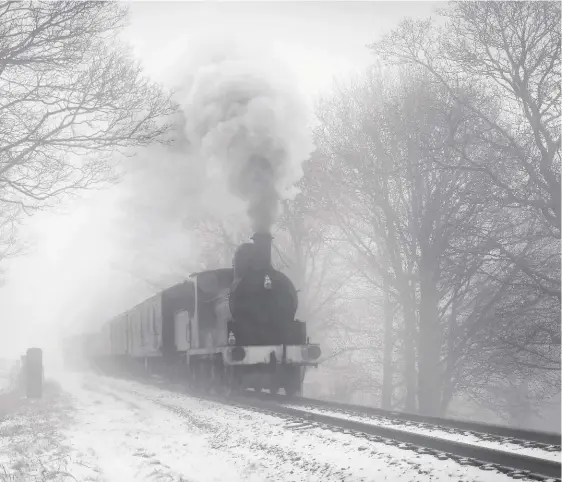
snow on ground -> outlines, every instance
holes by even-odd
[[[36,401],[23,401],[3,418],[0,411],[0,480],[69,480],[101,482],[172,481],[198,482],[277,481],[467,481],[507,482],[513,480],[505,475],[468,466],[368,440],[356,434],[337,432],[258,412],[199,399],[135,382],[88,374],[67,374],[57,377],[61,390],[47,389],[44,399]]]
[[[68,400],[56,383],[49,381],[45,383],[43,399],[37,400],[28,400],[16,392],[8,392],[0,393],[0,481],[32,481],[55,480],[59,481],[72,480],[71,476],[66,472],[66,466],[69,459],[69,449],[65,444],[59,430],[70,422],[69,413],[71,406]]]
[[[527,447],[506,441],[492,440],[485,440],[474,433],[458,431],[459,432],[450,432],[437,427],[423,426],[413,423],[402,423],[381,417],[356,415],[337,410],[323,409],[312,406],[303,405],[283,404],[283,406],[306,413],[314,413],[346,419],[368,424],[382,426],[398,430],[417,433],[423,435],[427,435],[438,438],[473,445],[479,446],[512,453],[517,453],[533,457],[560,462],[561,460],[561,451],[549,451],[535,447]]]

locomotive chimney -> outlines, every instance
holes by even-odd
[[[251,238],[254,243],[256,248],[257,264],[261,269],[265,269],[272,266],[271,258],[272,244],[272,235],[266,232],[256,232]]]

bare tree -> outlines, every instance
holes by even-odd
[[[560,244],[560,5],[550,2],[458,2],[441,11],[447,22],[442,29],[433,26],[431,21],[406,21],[395,31],[372,47],[373,51],[392,64],[416,66],[424,70],[434,82],[445,90],[457,108],[450,115],[451,134],[439,144],[427,147],[433,152],[447,149],[456,154],[437,161],[436,169],[475,172],[486,176],[472,183],[471,210],[478,206],[479,217],[453,246],[457,253],[448,262],[467,264],[466,272],[448,271],[450,291],[443,306],[450,317],[446,371],[460,369],[455,375],[450,374],[444,378],[462,390],[474,386],[493,388],[497,380],[486,382],[485,369],[496,365],[498,376],[524,374],[535,377],[541,372],[560,369]],[[445,389],[443,404],[455,390],[450,386]],[[467,357],[467,353],[479,353],[478,359]],[[471,328],[466,332],[466,320]]]
[[[114,178],[114,152],[152,143],[168,130],[165,117],[174,111],[174,106],[160,88],[142,76],[141,68],[119,42],[117,36],[124,24],[127,11],[112,2],[9,2],[0,3],[0,202],[4,205],[18,205],[24,210],[43,207],[57,201],[64,194],[95,186]]]
[[[323,124],[317,135],[320,154],[314,178],[318,180],[319,188],[318,195],[330,204],[335,220],[358,255],[357,264],[362,267],[366,280],[379,290],[383,284],[386,288],[385,296],[391,296],[401,307],[402,328],[400,337],[404,355],[406,388],[406,409],[416,410],[416,394],[422,410],[429,411],[438,405],[434,397],[439,395],[441,333],[437,314],[440,259],[444,252],[450,225],[462,202],[447,204],[444,200],[462,198],[458,176],[454,178],[449,174],[431,175],[427,168],[434,161],[422,151],[423,144],[435,142],[436,135],[447,135],[447,104],[443,105],[436,91],[414,71],[410,71],[392,81],[403,88],[394,89],[374,70],[362,84],[356,82],[347,90],[340,90],[336,98],[326,103],[320,114]],[[390,342],[391,320],[384,326]],[[406,79],[417,78],[413,83]],[[384,349],[392,350],[392,344]]]
[[[560,236],[560,90],[561,8],[556,2],[455,2],[440,12],[448,21],[442,29],[433,28],[431,21],[406,21],[395,31],[371,48],[391,63],[420,65],[456,99],[482,121],[482,128],[478,141],[486,145],[487,149],[471,149],[466,144],[458,146],[462,162],[459,167],[481,170],[496,184],[504,201],[521,206],[528,206],[540,212],[552,230],[553,235]],[[462,95],[462,87],[470,84],[482,89],[480,102]],[[499,112],[488,109],[490,104],[498,106]]]
[[[455,394],[467,389],[485,366],[496,368],[497,372],[523,375],[531,367],[540,370],[553,370],[560,362],[551,344],[529,342],[529,338],[539,326],[556,337],[555,313],[541,290],[522,282],[525,275],[523,268],[498,255],[499,251],[486,244],[498,239],[518,238],[518,258],[530,260],[537,247],[527,235],[537,227],[524,222],[511,224],[509,233],[499,231],[507,228],[505,207],[492,203],[494,191],[488,176],[480,171],[440,169],[444,162],[458,161],[460,156],[455,146],[442,147],[455,129],[452,116],[468,124],[473,114],[467,109],[459,110],[458,105],[445,89],[418,68],[402,70],[398,77],[387,79],[376,73],[339,91],[321,106],[320,117],[322,124],[317,133],[318,150],[309,182],[317,188],[310,191],[342,232],[357,255],[350,260],[374,289],[373,296],[380,296],[382,286],[385,297],[399,307],[394,326],[386,319],[384,330],[388,337],[384,346],[386,363],[397,346],[401,349],[402,375],[405,380],[405,407],[413,411],[418,401],[421,412],[444,413]],[[514,296],[526,300],[525,310],[522,303],[504,315]],[[387,405],[392,375],[383,373],[387,392],[382,394]],[[550,312],[550,322],[545,324],[544,310]],[[540,306],[543,316],[530,312]],[[537,256],[544,261],[543,252],[539,248]],[[521,352],[521,345],[534,351]],[[473,136],[474,131],[469,129],[464,136]],[[394,312],[387,306],[387,317]],[[484,388],[483,377],[477,382]]]

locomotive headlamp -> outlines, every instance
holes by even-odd
[[[270,290],[272,287],[272,282],[269,276],[267,274],[264,279],[264,288],[268,290]]]
[[[301,349],[302,355],[304,360],[311,361],[318,359],[321,355],[321,350],[319,346],[315,345],[306,345],[308,346],[303,346]]]
[[[239,346],[230,349],[230,356],[231,360],[235,362],[239,362],[243,360],[246,356],[246,352],[244,348]]]

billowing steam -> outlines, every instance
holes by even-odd
[[[182,100],[186,121],[185,132],[192,146],[193,154],[202,161],[217,175],[224,175],[229,191],[248,204],[248,212],[254,231],[269,231],[276,218],[280,200],[291,198],[296,194],[295,184],[303,175],[302,164],[313,150],[312,138],[308,114],[304,103],[292,90],[265,71],[262,65],[236,57],[216,56],[196,69],[188,85],[187,94]]]

